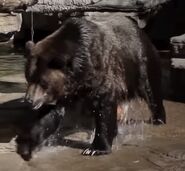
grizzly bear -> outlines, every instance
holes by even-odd
[[[56,106],[69,106],[78,101],[78,99],[83,98],[86,105],[94,116],[96,125],[95,136],[91,146],[82,152],[83,155],[102,155],[110,153],[113,140],[117,133],[117,109],[119,105],[136,97],[140,97],[146,101],[152,114],[150,122],[154,124],[161,124],[166,122],[165,116],[165,112],[162,101],[161,84],[161,72],[160,68],[159,57],[156,50],[143,31],[139,29],[136,23],[131,19],[120,13],[113,13],[109,14],[98,14],[99,17],[95,16],[91,18],[68,18],[57,31],[35,44],[30,41],[26,44],[26,57],[27,59],[25,73],[26,79],[28,83],[28,88],[26,94],[26,99],[32,104],[33,109],[37,110],[46,104],[56,103]],[[42,142],[46,137],[41,135],[45,134],[44,129],[40,129],[40,125],[46,123],[57,128],[58,124],[55,120],[51,124],[52,120],[51,117],[46,116],[42,122],[43,117],[33,128],[32,133],[37,132],[37,142]]]

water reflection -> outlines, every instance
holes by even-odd
[[[26,88],[25,85],[26,84],[18,83],[12,83],[8,82],[0,81],[0,93],[10,93],[15,92],[20,93],[24,93]]]
[[[1,45],[0,43],[0,93],[4,93],[19,92],[24,92],[25,90],[25,85],[19,82],[19,79],[17,78],[17,74],[20,74],[24,72],[24,64],[25,60],[22,54],[14,52],[10,45]],[[6,79],[8,76],[8,80]]]
[[[7,75],[14,74],[22,73],[24,69],[24,60],[23,55],[14,55],[16,54],[2,55],[0,53],[0,77],[3,76]],[[0,50],[1,52],[1,48]]]

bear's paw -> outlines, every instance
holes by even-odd
[[[89,148],[85,149],[82,153],[82,155],[87,156],[93,156],[106,155],[112,152],[110,151],[112,150],[99,150],[91,148]]]

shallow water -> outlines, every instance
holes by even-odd
[[[24,68],[24,64],[25,60],[22,53],[20,51],[19,53],[12,49],[11,45],[9,44],[5,45],[1,45],[0,43],[0,77],[3,76],[11,74],[18,74],[23,72]]]
[[[4,93],[19,92],[23,92],[25,89],[25,85],[20,84],[20,83],[16,76],[23,73],[25,60],[22,54],[21,53],[17,53],[14,51],[12,49],[10,45],[4,46],[0,45],[0,93]],[[11,77],[11,78],[7,80],[6,77]],[[4,79],[1,79],[2,78]]]

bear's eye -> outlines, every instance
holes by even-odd
[[[55,60],[50,61],[48,65],[49,68],[54,69],[60,69],[64,67],[64,63],[60,61],[55,59]]]
[[[40,86],[44,89],[48,89],[48,84],[45,80],[41,80],[40,82]]]

